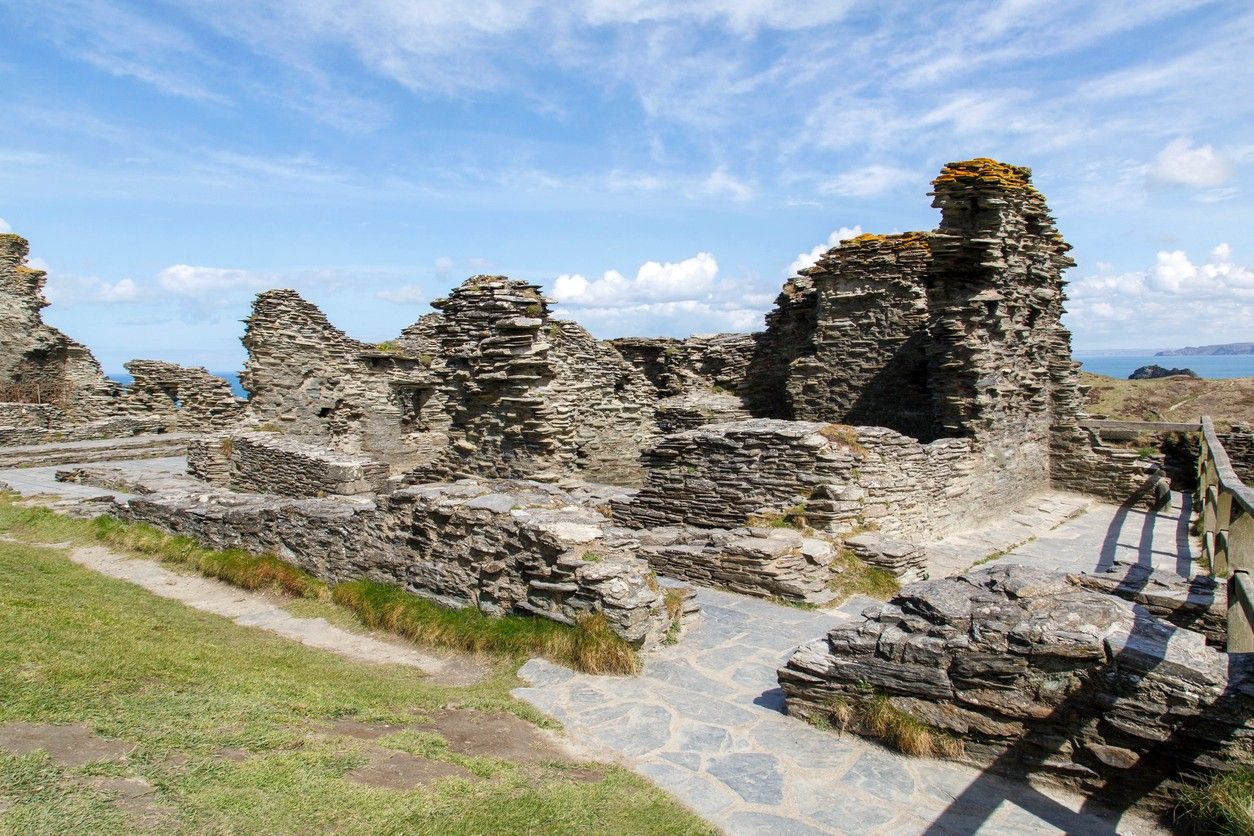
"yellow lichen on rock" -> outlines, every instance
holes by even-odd
[[[1026,167],[1010,165],[988,158],[976,158],[969,160],[949,163],[944,166],[939,175],[932,181],[933,187],[948,182],[959,182],[971,178],[978,179],[1011,189],[1034,189],[1031,183],[1031,169]]]
[[[870,233],[865,233],[843,242],[842,247],[851,248],[873,246],[882,246],[896,249],[925,248],[929,247],[928,233],[916,231],[885,235]]]

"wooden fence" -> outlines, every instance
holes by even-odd
[[[1198,462],[1198,493],[1201,499],[1202,554],[1208,560],[1214,577],[1227,579],[1228,624],[1227,651],[1233,653],[1254,652],[1254,560],[1254,489],[1246,486],[1236,474],[1208,416],[1203,416],[1201,424],[1201,444]]]

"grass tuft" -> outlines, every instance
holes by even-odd
[[[843,731],[857,726],[878,738],[888,747],[910,756],[955,759],[961,757],[964,751],[963,741],[951,734],[921,721],[894,705],[887,695],[870,691],[864,696],[855,698],[838,696],[828,701],[826,715],[822,716],[822,722]]]
[[[891,572],[880,567],[871,566],[858,558],[849,549],[842,549],[832,563],[833,575],[827,587],[836,595],[831,603],[836,603],[854,595],[862,595],[879,600],[888,600],[900,591],[900,582]]]
[[[306,598],[326,598],[329,594],[327,585],[307,572],[272,555],[256,555],[237,548],[219,551],[202,548],[193,538],[168,533],[147,524],[123,522],[111,517],[101,516],[91,522],[95,540],[118,549],[189,566],[204,574],[250,590],[269,590]]]
[[[869,457],[870,453],[860,441],[855,427],[835,423],[826,425],[819,430],[819,434],[832,441],[837,441],[849,449],[857,458],[864,459]]]
[[[1244,767],[1228,772],[1213,774],[1197,783],[1186,785],[1181,788],[1175,813],[1178,820],[1192,827],[1196,833],[1216,834],[1220,836],[1235,836],[1254,833],[1254,768]]]
[[[418,644],[451,648],[474,653],[492,652],[515,657],[538,655],[582,671],[595,674],[636,674],[639,670],[639,659],[634,649],[610,629],[608,622],[601,613],[591,613],[580,618],[573,627],[545,619],[517,615],[489,616],[474,608],[450,609],[410,594],[398,586],[362,579],[337,585],[332,592],[333,601],[354,611],[366,626],[399,634]]]

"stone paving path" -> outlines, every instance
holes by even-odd
[[[120,492],[87,485],[59,482],[54,478],[57,471],[72,469],[78,466],[91,467],[107,466],[112,467],[123,467],[130,471],[182,474],[186,472],[187,460],[185,456],[166,457],[129,460],[111,460],[104,462],[90,462],[68,463],[39,467],[8,468],[0,469],[0,484],[26,496],[37,495],[57,495],[70,498],[85,498],[105,496],[130,496]]]
[[[984,774],[972,767],[899,755],[863,738],[813,728],[784,714],[774,671],[798,644],[821,634],[841,620],[858,616],[866,602],[851,602],[836,611],[806,611],[720,591],[701,589],[696,593],[703,612],[675,644],[648,656],[644,673],[635,679],[582,675],[542,660],[530,660],[518,674],[531,685],[513,693],[564,723],[569,738],[599,743],[729,834],[964,834],[1115,833],[1114,819],[1077,813],[1084,798],[1053,788],[1034,790],[1023,783]],[[1146,834],[1166,832],[1129,814],[1117,825],[1119,834]]]
[[[1092,498],[1070,493],[1050,491],[1039,494],[997,520],[941,538],[925,545],[929,577],[938,578],[963,572],[976,562],[992,555],[1010,552],[1054,529],[1065,524],[1101,504]]]
[[[1062,571],[1090,571],[1107,569],[1116,561],[1150,566],[1192,578],[1199,570],[1196,562],[1199,552],[1197,542],[1189,533],[1192,510],[1191,496],[1173,492],[1171,506],[1157,513],[1135,508],[1094,503],[1082,514],[1055,529],[1042,534],[998,559]]]

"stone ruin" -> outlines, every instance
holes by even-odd
[[[41,312],[49,304],[43,295],[46,272],[27,267],[28,244],[21,236],[0,233],[0,446],[31,445],[54,441],[100,439],[151,433],[209,431],[231,425],[243,415],[243,401],[234,397],[226,381],[198,368],[186,368],[159,361],[136,360],[125,365],[135,381],[126,388],[107,378],[89,349],[43,322]]]
[[[0,407],[0,439],[9,444],[154,432],[186,432],[189,476],[224,493],[294,499],[382,498],[412,486],[490,480],[557,485],[601,483],[620,489],[595,509],[617,527],[637,533],[631,553],[674,578],[815,604],[824,601],[833,555],[844,547],[908,580],[926,572],[914,543],[979,520],[1052,484],[1124,499],[1147,478],[1145,463],[1134,454],[1106,446],[1079,425],[1081,397],[1067,332],[1060,323],[1067,249],[1026,169],[986,160],[948,164],[933,184],[942,223],[934,232],[860,236],[833,249],[785,285],[762,333],[599,341],[575,323],[554,318],[538,286],[500,276],[473,276],[392,340],[375,345],[353,340],[293,290],[271,290],[257,296],[244,333],[246,403],[232,397],[225,382],[202,371],[149,360],[127,364],[136,381],[126,389],[106,379],[87,350],[40,321],[42,273],[24,267],[25,241],[4,236],[4,334],[0,364],[15,392],[36,386],[36,398],[10,396]],[[802,520],[816,537],[779,533],[779,519]]]
[[[245,325],[244,403],[207,372],[147,360],[127,364],[136,382],[125,389],[106,379],[88,350],[40,321],[42,273],[25,267],[26,242],[11,234],[0,239],[0,446],[154,432],[187,434],[187,474],[161,475],[118,466],[67,470],[60,478],[121,490],[119,498],[91,508],[189,535],[209,545],[273,552],[331,582],[367,576],[453,606],[533,614],[567,623],[599,611],[622,637],[641,649],[657,645],[672,624],[655,576],[807,604],[827,602],[834,563],[842,549],[921,586],[802,647],[779,673],[791,713],[815,717],[870,683],[922,720],[965,737],[976,760],[1028,764],[1095,786],[1185,731],[1194,708],[1210,705],[1239,737],[1247,734],[1239,678],[1224,679],[1203,648],[1217,621],[1164,594],[1128,600],[1120,584],[992,570],[928,582],[920,543],[995,515],[1051,486],[1129,502],[1158,478],[1139,454],[1108,444],[1082,424],[1084,396],[1062,318],[1068,250],[1026,168],[980,159],[946,165],[932,185],[941,223],[935,231],[859,236],[831,249],[784,285],[761,333],[599,341],[575,323],[555,318],[538,286],[501,276],[472,276],[391,341],[373,345],[350,338],[292,289],[259,294]],[[1157,642],[1166,647],[1166,662],[1151,667],[1143,649]]]

